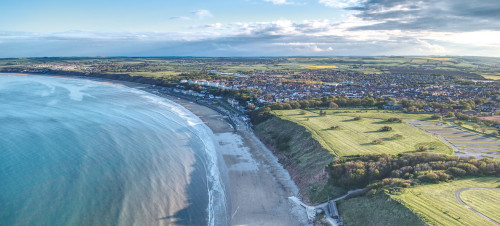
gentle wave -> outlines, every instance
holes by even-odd
[[[219,158],[216,152],[211,130],[196,116],[181,106],[171,101],[143,91],[113,84],[77,79],[33,76],[1,75],[0,80],[0,151],[0,178],[3,182],[0,186],[0,225],[108,225],[197,224],[203,221],[209,225],[226,225],[226,198],[218,164]],[[199,216],[199,207],[207,212],[206,216]]]

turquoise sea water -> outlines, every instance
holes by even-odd
[[[225,225],[225,198],[222,184],[219,179],[219,171],[211,131],[195,116],[177,104],[142,91],[118,85],[81,79],[38,76],[0,75],[0,225],[208,225]]]

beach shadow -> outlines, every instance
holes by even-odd
[[[204,156],[200,155],[195,155],[195,162],[190,166],[195,169],[189,174],[190,182],[186,187],[187,201],[186,207],[169,216],[164,216],[157,218],[157,221],[166,221],[161,223],[162,224],[166,223],[168,225],[208,225],[208,218],[206,209],[209,204],[207,190],[209,189],[207,183],[207,173],[204,165],[206,165]],[[222,219],[216,217],[219,213],[215,213],[216,221],[217,224],[228,224],[228,219]],[[230,209],[230,205],[226,203],[226,207]],[[221,210],[226,212],[228,209]],[[223,216],[227,216],[227,214],[223,214]]]
[[[372,142],[368,142],[368,143],[359,144],[362,146],[370,146],[381,145],[383,144],[376,144]]]
[[[371,124],[385,124],[383,125],[388,124],[395,124],[400,122],[391,122],[384,120],[382,121],[374,122]]]

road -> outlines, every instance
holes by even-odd
[[[484,218],[498,225],[500,225],[500,223],[495,221],[492,219],[484,215],[471,207],[465,203],[463,201],[460,196],[460,193],[467,190],[491,190],[489,189],[496,190],[500,190],[500,188],[464,188],[462,189],[458,189],[460,190],[456,191],[455,196],[456,198],[459,202],[461,204],[472,211]]]
[[[349,191],[344,195],[335,199],[315,206],[311,206],[307,205],[300,201],[300,199],[294,196],[288,198],[292,201],[301,206],[305,208],[309,221],[312,222],[316,215],[317,210],[322,210],[325,214],[326,219],[331,225],[335,226],[340,225],[338,224],[342,222],[337,222],[337,220],[332,218],[328,207],[329,203],[331,202],[335,203],[333,205],[335,209],[336,207],[335,201],[336,202],[356,193],[361,193],[366,191],[366,189],[354,189],[356,190],[351,190]],[[334,211],[337,212],[339,211]]]

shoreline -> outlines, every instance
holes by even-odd
[[[303,225],[307,223],[307,217],[302,209],[288,201],[289,196],[299,196],[299,190],[287,171],[278,161],[277,157],[255,136],[251,130],[238,129],[231,125],[228,116],[186,98],[177,97],[162,93],[157,89],[148,84],[94,77],[71,75],[66,76],[62,75],[19,73],[0,73],[4,74],[34,76],[45,76],[84,79],[102,82],[108,82],[142,90],[176,103],[182,106],[202,120],[207,127],[214,133],[213,138],[217,153],[219,164],[224,164],[227,175],[220,171],[222,181],[226,188],[227,205],[229,213],[228,222],[232,225]]]
[[[221,114],[207,107],[188,101],[165,95],[166,98],[179,104],[198,116],[214,133],[214,138],[219,156],[221,156],[225,166],[229,182],[227,187],[230,204],[230,219],[231,225],[302,225],[296,215],[303,215],[303,211],[289,202],[287,197],[298,195],[298,189],[290,178],[287,171],[278,163],[277,159],[255,136],[246,131],[235,131],[228,123]],[[308,221],[304,218],[302,222]]]

